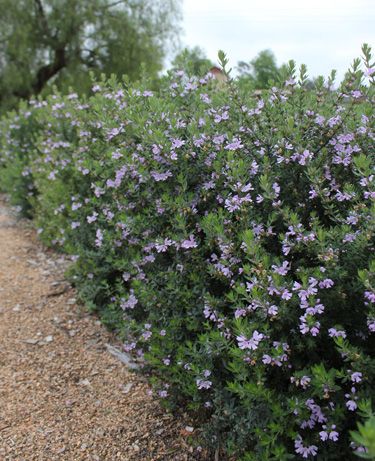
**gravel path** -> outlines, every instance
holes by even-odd
[[[34,231],[16,222],[9,209],[0,202],[0,460],[13,461],[91,460],[96,461],[135,460],[197,460],[186,443],[186,424],[168,415],[148,393],[149,388],[140,376],[133,373],[109,353],[106,344],[116,341],[94,317],[87,314],[82,307],[75,305],[74,291],[63,279],[64,258],[42,250],[36,239]]]

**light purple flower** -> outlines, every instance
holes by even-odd
[[[328,278],[321,281],[319,282],[319,286],[322,290],[323,289],[331,288],[334,284],[333,280],[332,280]]]
[[[336,330],[338,329],[331,327],[333,328],[329,328],[328,331],[330,337],[341,337],[346,338],[346,332],[343,330]]]
[[[95,243],[97,247],[101,247],[102,246],[103,238],[103,234],[101,230],[99,229],[97,229],[96,234],[96,238]]]
[[[298,435],[296,440],[295,441],[295,449],[296,453],[302,455],[303,458],[308,458],[310,455],[315,457],[318,451],[318,447],[314,445],[306,446],[303,445],[303,443],[302,439],[300,435]]]
[[[167,251],[169,247],[173,244],[172,240],[166,238],[163,243],[157,243],[155,244],[155,248],[158,253],[165,252]]]
[[[362,381],[362,373],[360,372],[355,372],[351,374],[351,380],[356,383],[358,383]]]
[[[208,389],[212,386],[212,382],[208,380],[198,379],[197,378],[196,382],[198,389]]]
[[[275,273],[285,276],[287,274],[290,269],[290,264],[288,261],[284,261],[281,266],[272,265],[272,268]]]
[[[95,222],[97,218],[98,214],[99,213],[94,212],[91,216],[87,216],[87,222],[90,223]]]
[[[353,400],[348,400],[346,403],[347,408],[351,411],[355,411],[357,409],[357,405],[355,401]]]
[[[165,173],[160,173],[156,171],[152,171],[150,174],[157,182],[164,181],[168,179],[168,177],[172,177],[173,176],[171,172],[169,171],[163,172]]]
[[[149,340],[151,338],[152,334],[152,332],[148,330],[144,332],[143,332],[142,336],[145,341]]]
[[[237,336],[236,338],[238,342],[238,345],[240,349],[245,349],[256,350],[258,347],[259,343],[264,337],[264,335],[255,330],[253,333],[252,338],[248,339],[243,335]]]
[[[172,144],[171,149],[174,149],[182,147],[184,144],[185,146],[185,142],[184,140],[176,139],[172,139]]]
[[[130,309],[134,309],[137,304],[138,304],[138,300],[132,292],[127,300],[123,299],[120,305],[120,306],[123,310]]]
[[[190,235],[189,238],[181,242],[181,247],[185,249],[187,249],[196,248],[198,245],[195,240],[193,235]]]
[[[234,138],[231,143],[227,144],[225,147],[226,150],[229,150],[234,151],[244,147],[240,139],[236,138]]]
[[[302,376],[301,381],[300,379],[300,384],[303,389],[305,389],[310,385],[311,379],[309,376]]]

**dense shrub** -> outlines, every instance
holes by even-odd
[[[87,102],[73,95],[55,95],[46,102],[36,101],[1,122],[1,184],[27,212],[35,218],[42,241],[75,255],[72,275],[84,302],[101,312],[105,322],[122,333],[126,349],[146,358],[154,373],[155,393],[171,407],[183,404],[195,413],[202,428],[199,443],[245,460],[281,460],[316,457],[321,460],[355,459],[349,431],[356,429],[357,407],[367,408],[375,385],[374,339],[375,325],[374,197],[373,115],[372,104],[374,79],[369,48],[364,47],[366,78],[357,59],[340,88],[333,90],[334,76],[325,81],[320,77],[311,91],[303,65],[298,76],[292,62],[279,84],[261,94],[245,95],[233,80],[221,85],[209,76],[200,79],[178,72],[166,78],[161,90],[154,95],[143,82],[136,89],[114,81],[96,83]]]

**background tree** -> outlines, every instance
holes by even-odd
[[[180,70],[183,70],[192,75],[202,75],[208,72],[210,68],[214,66],[214,63],[209,59],[207,57],[203,49],[198,46],[191,48],[186,47],[182,51],[177,54],[172,62],[172,68]]]
[[[279,69],[276,63],[276,58],[271,50],[263,50],[253,59],[249,62],[241,61],[238,64],[237,69],[239,73],[239,77],[245,85],[246,82],[255,89],[264,89],[270,87],[270,81],[277,81],[279,74]]]
[[[0,104],[3,109],[13,106],[20,98],[24,99],[39,94],[54,82],[61,90],[72,84],[77,91],[85,91],[89,85],[88,72],[122,75],[127,74],[131,80],[139,77],[142,63],[146,64],[147,73],[152,77],[161,69],[167,48],[167,43],[176,36],[178,21],[180,17],[180,0],[5,0],[0,0]]]

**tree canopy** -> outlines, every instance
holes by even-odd
[[[177,69],[182,69],[193,75],[199,75],[207,73],[214,64],[210,59],[208,59],[204,50],[198,46],[192,48],[186,47],[179,52],[174,58],[172,62],[172,68]]]
[[[268,88],[271,80],[277,80],[279,73],[279,69],[276,63],[276,59],[272,51],[267,49],[258,53],[256,57],[249,62],[240,61],[237,68],[239,72],[240,79],[248,82],[256,89],[261,89]]]
[[[11,107],[20,98],[24,99],[40,93],[53,83],[63,89],[72,84],[77,91],[85,91],[89,83],[88,72],[122,75],[127,74],[131,80],[139,77],[142,63],[146,63],[146,71],[151,76],[155,76],[162,67],[168,43],[176,36],[180,14],[180,0],[5,0],[0,0],[0,104],[3,108]]]

